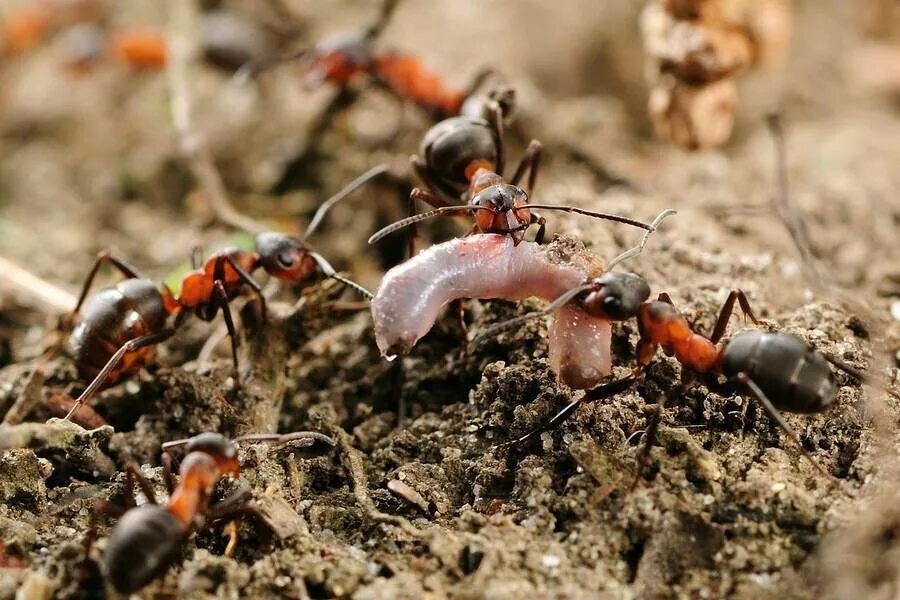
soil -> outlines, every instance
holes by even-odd
[[[862,10],[846,2],[796,1],[792,54],[786,67],[749,75],[741,81],[738,127],[726,148],[692,155],[649,138],[635,2],[575,0],[565,7],[535,1],[455,2],[405,1],[385,33],[383,44],[412,49],[458,86],[485,64],[495,67],[518,91],[519,107],[509,150],[513,163],[533,136],[546,146],[535,199],[649,219],[667,207],[677,209],[628,267],[668,294],[700,332],[709,332],[729,289],[743,288],[767,329],[788,331],[872,376],[865,387],[839,372],[837,401],[823,414],[786,416],[808,454],[839,479],[834,486],[815,471],[781,429],[740,388],[681,382],[679,363],[660,354],[638,387],[604,402],[584,403],[565,424],[525,446],[511,449],[496,445],[530,430],[581,394],[558,383],[548,365],[545,321],[535,320],[468,353],[456,314],[449,310],[409,355],[388,363],[376,351],[368,310],[333,280],[297,290],[267,282],[269,316],[263,324],[253,297],[239,301],[243,387],[234,390],[227,340],[202,360],[200,350],[223,326],[191,320],[141,374],[102,393],[93,404],[99,419],[86,429],[61,421],[54,398],[77,379],[70,358],[56,358],[35,381],[29,373],[62,314],[7,285],[0,287],[0,414],[25,394],[34,400],[23,424],[0,427],[0,598],[82,598],[112,595],[97,568],[112,521],[101,519],[88,558],[85,545],[95,501],[122,502],[125,463],[135,461],[164,497],[159,443],[210,430],[234,436],[248,432],[318,430],[340,441],[334,449],[249,445],[241,453],[242,477],[266,519],[242,519],[236,552],[228,558],[221,524],[185,539],[177,564],[139,597],[440,598],[893,598],[898,592],[898,400],[884,390],[897,387],[900,358],[900,168],[900,89],[861,87],[855,74],[875,66],[854,60],[863,44],[898,45],[897,29],[868,38]],[[0,254],[75,294],[99,250],[109,247],[154,279],[178,279],[195,243],[209,249],[249,239],[214,221],[182,158],[170,120],[165,75],[108,66],[75,78],[58,67],[62,45],[53,42],[0,66]],[[330,260],[369,288],[404,255],[405,237],[393,236],[371,249],[368,235],[403,214],[413,178],[406,161],[429,124],[420,113],[368,88],[305,155],[310,132],[334,90],[303,91],[291,67],[278,69],[242,86],[205,65],[192,66],[196,127],[213,155],[237,207],[276,230],[299,232],[320,201],[375,163],[388,162],[392,173],[337,207],[311,243]],[[794,242],[774,209],[774,150],[762,116],[781,108],[787,132],[790,197],[808,227],[819,280],[808,279]],[[366,22],[378,3],[225,2],[254,19],[276,4],[289,8],[303,34],[293,47]],[[638,241],[636,229],[561,213],[548,213],[549,235],[568,235],[609,258]],[[469,333],[538,307],[539,302],[472,301],[466,306]],[[633,492],[641,436],[658,400],[671,395],[648,465]],[[165,24],[163,3],[135,0],[112,10],[113,22]],[[614,374],[625,375],[634,361],[635,324],[613,327]],[[466,225],[449,222],[422,227],[422,245],[464,233]],[[729,335],[751,327],[735,317]],[[240,484],[223,481],[217,498]],[[387,140],[396,119],[402,119],[399,134]]]

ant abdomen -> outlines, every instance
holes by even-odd
[[[178,557],[184,533],[183,526],[165,507],[154,504],[146,504],[125,513],[112,532],[106,544],[103,561],[104,573],[118,592],[128,594],[135,592],[166,572]]]
[[[777,408],[795,413],[813,413],[822,411],[829,407],[835,397],[835,387],[830,366],[825,358],[800,338],[784,332],[771,333],[755,330],[736,335],[728,343],[722,356],[722,371],[729,377],[743,372],[759,387]]]
[[[92,378],[99,372],[118,349],[126,342],[139,337],[158,332],[164,329],[168,314],[161,294],[151,280],[132,278],[120,282],[114,286],[101,291],[91,298],[82,309],[79,321],[70,338],[70,349],[77,368],[83,377]],[[148,346],[137,351],[118,369],[111,373],[107,384],[113,383],[123,375],[136,370],[153,349]]]
[[[470,175],[465,172],[476,161],[496,165],[498,157],[497,141],[489,126],[485,121],[468,117],[453,117],[442,121],[433,126],[424,136],[420,149],[420,155],[424,157],[429,168],[441,178],[442,182],[453,187],[460,194],[468,188]]]

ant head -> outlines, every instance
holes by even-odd
[[[179,470],[179,474],[182,479],[182,486],[194,488],[200,491],[205,495],[209,495],[223,473],[219,469],[218,464],[211,456],[198,452],[187,455],[182,462]]]
[[[618,321],[629,319],[636,316],[642,304],[649,298],[650,288],[646,281],[640,276],[630,273],[606,272],[592,281],[594,288],[585,295],[581,303],[586,312],[592,315]]]
[[[189,440],[185,446],[185,453],[190,454],[196,452],[205,454],[213,459],[222,473],[237,476],[239,471],[237,447],[232,441],[217,433],[207,432],[195,436]]]
[[[460,116],[443,120],[430,128],[423,138],[419,151],[431,175],[452,188],[460,195],[469,185],[472,164],[478,164],[492,169],[496,168],[499,154],[498,143],[487,122],[483,120]]]
[[[487,121],[491,118],[491,112],[494,106],[499,107],[500,118],[505,126],[512,121],[516,101],[515,90],[510,87],[499,87],[491,89],[487,94],[474,94],[468,97],[460,110],[460,114]]]
[[[477,210],[474,215],[477,225],[482,232],[505,233],[511,234],[517,245],[524,237],[525,229],[530,221],[530,212],[526,209],[515,210],[517,207],[527,203],[527,195],[521,188],[507,183],[498,183],[484,188],[472,197],[469,205],[487,208],[491,210]]]
[[[310,88],[316,87],[324,81],[328,81],[338,85],[345,85],[356,75],[366,69],[372,60],[371,46],[365,39],[358,36],[331,39],[317,45],[310,54],[308,60],[308,70],[303,80],[305,85]]]
[[[269,274],[281,280],[292,282],[300,282],[311,276],[318,268],[316,261],[311,257],[307,248],[297,239],[284,234],[272,232],[260,233],[256,238],[256,251],[259,256],[259,265]]]

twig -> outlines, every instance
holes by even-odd
[[[824,279],[811,249],[810,237],[808,229],[801,213],[792,202],[789,193],[789,184],[784,131],[780,114],[772,114],[767,117],[767,123],[773,138],[775,153],[777,184],[777,191],[772,198],[773,207],[791,236],[799,252],[804,269],[807,281],[813,288],[820,291],[831,286]]]
[[[18,265],[7,259],[0,257],[0,287],[6,292],[13,294],[21,293],[52,308],[65,312],[69,312],[75,307],[76,299],[72,294],[40,278]]]
[[[238,211],[230,202],[224,184],[202,139],[194,132],[191,114],[191,93],[189,81],[189,67],[197,53],[198,14],[196,0],[169,0],[170,21],[167,36],[169,56],[167,67],[167,77],[171,99],[171,114],[181,150],[194,176],[203,190],[216,217],[222,222],[233,227],[253,233],[260,233],[267,230],[263,225]]]
[[[388,514],[378,510],[368,492],[368,482],[361,452],[353,446],[351,436],[337,424],[331,423],[331,435],[337,440],[344,465],[351,477],[353,491],[358,503],[365,511],[370,521],[394,526],[411,536],[417,538],[423,538],[428,536],[428,532],[419,529],[403,516]]]

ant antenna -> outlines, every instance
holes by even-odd
[[[327,260],[319,254],[309,250],[309,256],[313,258],[325,276],[336,280],[360,294],[368,300],[371,300],[374,296],[374,294],[359,284],[338,274]]]
[[[587,283],[571,289],[567,291],[540,310],[534,311],[491,326],[484,330],[474,338],[469,344],[469,350],[471,351],[485,341],[488,337],[492,337],[501,332],[509,329],[536,318],[546,316],[553,313],[582,293],[590,291],[595,287],[593,283]]]
[[[535,318],[546,316],[551,314],[581,294],[596,288],[595,284],[588,282],[572,289],[564,293],[542,309],[525,314],[491,326],[484,330],[470,342],[468,347],[470,351],[482,343],[487,338]],[[640,254],[647,242],[650,236],[664,219],[678,211],[671,209],[666,209],[657,216],[650,224],[645,226],[647,230],[639,244],[615,257],[602,272],[608,272],[619,263]]]
[[[623,252],[617,256],[606,266],[605,271],[611,271],[617,264],[640,254],[645,246],[650,236],[658,227],[661,222],[666,218],[677,213],[675,209],[667,209],[663,211],[651,222],[647,231],[638,245]]]
[[[383,0],[382,5],[377,18],[375,22],[370,25],[365,31],[362,38],[367,42],[371,42],[378,38],[383,31],[395,11],[397,6],[401,0]]]
[[[233,74],[232,79],[236,85],[245,85],[252,79],[261,73],[284,63],[299,60],[311,52],[308,47],[288,55],[264,58],[246,62]]]
[[[739,373],[736,377],[737,381],[745,385],[764,408],[769,415],[773,418],[782,429],[792,440],[799,449],[807,461],[818,471],[833,484],[839,484],[839,480],[826,470],[816,461],[807,452],[799,438],[786,422],[780,413],[767,397],[761,388],[745,373]]]
[[[329,210],[335,205],[350,195],[369,181],[377,176],[389,171],[388,164],[380,164],[370,169],[353,180],[346,185],[339,191],[323,202],[317,210],[300,239],[300,244],[304,243],[307,239],[319,226]]]
[[[411,225],[436,216],[462,216],[480,210],[488,211],[496,214],[496,210],[492,208],[485,206],[465,205],[467,206],[447,206],[438,208],[403,219],[385,227],[374,234],[369,238],[368,243],[373,244],[390,234]]]
[[[653,224],[649,224],[622,216],[607,213],[591,211],[574,207],[544,204],[526,204],[515,208],[514,210],[529,209],[554,210],[571,213],[575,213],[596,218],[608,220],[631,225],[652,232],[654,227]]]
[[[312,446],[316,442],[322,442],[332,447],[336,445],[336,441],[332,438],[319,432],[305,431],[284,434],[249,434],[235,438],[234,443],[251,442],[271,442],[279,446],[292,441],[299,441],[301,446],[306,447]]]

